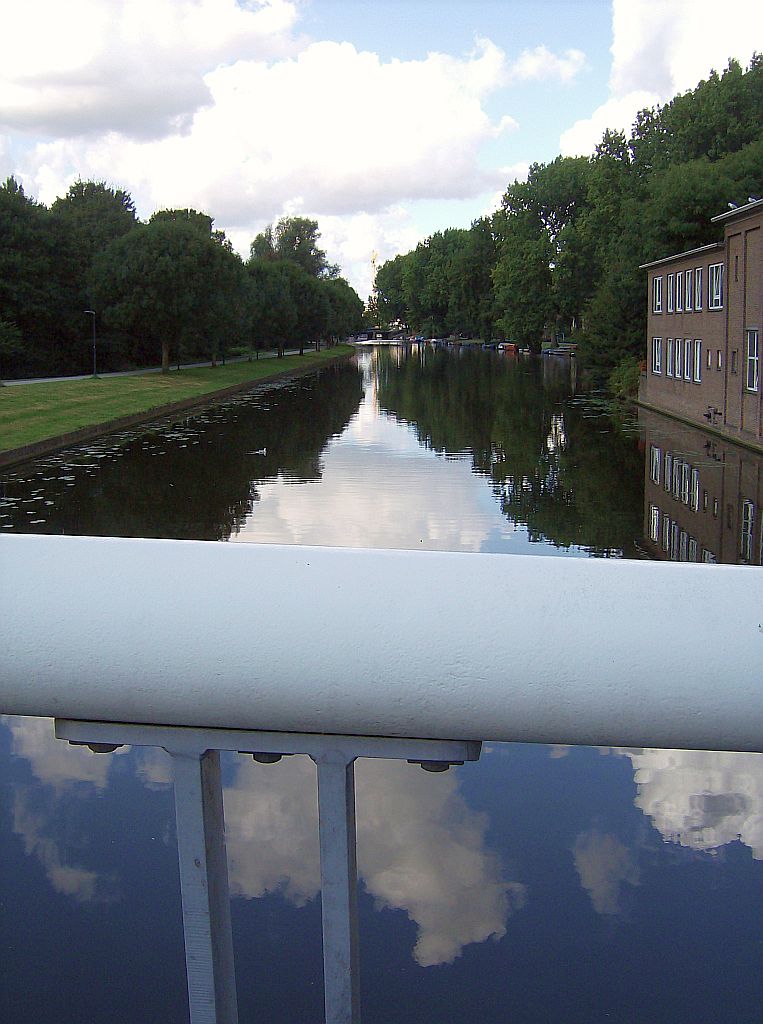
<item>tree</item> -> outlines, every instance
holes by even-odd
[[[21,333],[15,324],[0,319],[0,387],[3,383],[3,376],[2,365],[4,360],[19,353],[22,349],[22,338]]]
[[[171,351],[179,357],[185,351],[218,353],[241,317],[240,303],[244,302],[244,275],[238,259],[212,229],[212,220],[205,215],[183,216],[184,211],[164,211],[109,246],[94,262],[91,285],[106,324],[130,334],[138,358],[151,359],[151,351],[161,350],[162,370],[168,372]]]
[[[248,261],[247,270],[252,284],[251,297],[252,308],[251,315],[251,332],[256,350],[275,344],[279,357],[283,356],[286,342],[293,337],[296,327],[296,314],[290,288],[289,278],[284,261],[279,261],[259,258]]]
[[[70,307],[70,298],[64,292],[58,274],[59,236],[52,225],[49,210],[26,195],[22,186],[15,178],[9,177],[0,188],[0,318],[15,324],[23,339],[23,360],[12,359],[13,365],[24,370],[47,372],[67,369],[69,353],[60,318],[61,309]]]
[[[67,237],[71,251],[86,272],[95,255],[102,250],[111,242],[132,230],[138,223],[133,201],[127,192],[107,186],[105,182],[77,181],[69,189],[64,197],[56,199],[51,206],[51,214],[61,223]]]
[[[250,249],[250,261],[259,259],[286,260],[296,263],[309,275],[315,277],[333,277],[338,275],[338,268],[328,262],[325,251],[318,247],[319,230],[317,221],[303,217],[284,217],[279,220],[275,226],[268,225],[264,231],[255,237]]]
[[[338,277],[321,281],[320,285],[328,303],[328,316],[326,328],[326,336],[334,341],[345,338],[361,329],[363,318],[363,303],[358,295],[345,279]]]

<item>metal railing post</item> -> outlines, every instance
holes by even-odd
[[[237,1024],[238,1019],[230,912],[219,752],[211,749],[200,754],[170,751],[174,768],[174,787],[188,989],[191,1024]]]
[[[314,758],[317,767],[321,879],[325,1015],[325,1024],[359,1024],[360,1017],[355,801],[354,776],[354,758],[339,751],[330,751]]]

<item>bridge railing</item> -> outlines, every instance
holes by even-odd
[[[359,1020],[353,761],[360,756],[407,758],[434,769],[478,757],[481,740],[763,751],[763,572],[745,567],[496,555],[330,549],[189,542],[11,535],[0,540],[0,713],[54,717],[58,737],[103,751],[125,743],[163,746],[173,757],[191,1024],[233,1024],[237,1020],[218,751],[239,749],[266,761],[285,753],[308,753],[318,766],[326,1024],[351,1024]]]

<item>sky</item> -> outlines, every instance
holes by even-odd
[[[323,247],[364,299],[372,290],[372,253],[382,263],[437,230],[464,226],[497,208],[508,184],[525,175],[530,164],[563,155],[590,154],[606,127],[628,129],[637,111],[691,88],[733,56],[746,64],[763,39],[763,6],[753,0],[727,0],[722,7],[705,0],[231,0],[0,0],[0,182],[13,173],[36,200],[49,204],[77,179],[102,181],[130,192],[142,219],[161,208],[191,207],[211,214],[244,257],[255,234],[282,216],[301,215],[318,219]]]

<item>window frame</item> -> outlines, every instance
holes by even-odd
[[[653,279],[653,293],[652,300],[653,304],[652,308],[654,314],[662,314],[662,283],[663,279],[662,275],[655,275]]]
[[[675,277],[676,277],[675,296],[675,312],[683,312],[683,301],[684,275],[683,271],[677,271]]]
[[[660,474],[662,459],[662,454],[660,446],[650,445],[650,478],[656,485],[660,484]]]
[[[682,338],[674,338],[674,355],[675,359],[674,376],[676,380],[681,380],[683,376],[683,363],[682,342]]]
[[[662,337],[652,337],[652,374],[657,375],[662,375]]]
[[[649,514],[650,524],[650,538],[653,543],[659,544],[660,536],[660,508],[654,504],[650,504]]]
[[[694,339],[694,356],[693,379],[694,383],[700,384],[702,380],[702,343],[701,339]]]
[[[694,284],[695,288],[694,305],[694,311],[701,311],[703,307],[703,267],[695,267],[695,275]]]
[[[692,339],[684,339],[684,359],[683,376],[685,381],[690,382],[693,376],[693,352]]]
[[[724,299],[723,291],[724,281],[724,263],[709,264],[708,287],[708,310],[718,310],[723,309]]]
[[[685,311],[689,312],[693,311],[693,270],[688,268],[685,272],[685,292],[684,307]]]
[[[742,507],[740,519],[740,557],[748,563],[752,561],[753,553],[753,536],[755,521],[755,506],[753,502],[745,498],[742,503]]]
[[[748,329],[746,332],[745,349],[745,389],[747,392],[758,393],[760,384],[760,354],[759,331],[756,329]],[[754,338],[754,351],[752,344]]]
[[[668,273],[666,281],[666,313],[674,313],[675,277],[674,273]]]

